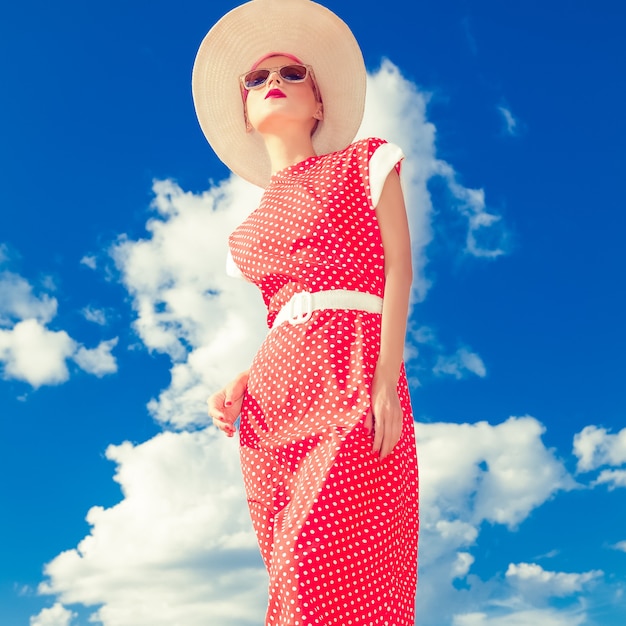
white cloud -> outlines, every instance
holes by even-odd
[[[438,339],[436,331],[429,326],[416,324],[414,318],[410,318],[407,330],[407,338],[404,355],[406,363],[411,362],[420,372],[431,372],[437,377],[450,376],[458,380],[474,375],[483,378],[487,375],[487,369],[480,355],[464,345],[451,354],[447,350]],[[413,379],[411,382],[417,386],[421,385],[421,381]]]
[[[30,626],[70,626],[76,614],[62,606],[60,603],[56,603],[50,608],[45,608],[36,616],[30,618]]]
[[[117,464],[116,478],[124,498],[111,508],[93,507],[86,516],[92,531],[76,547],[61,554],[45,567],[46,580],[39,591],[56,596],[61,603],[93,606],[94,617],[106,626],[170,626],[174,623],[196,626],[217,622],[222,626],[253,626],[265,609],[267,577],[261,563],[246,504],[239,465],[237,442],[221,436],[212,428],[194,432],[165,432],[142,444],[110,446],[106,456]],[[476,557],[471,552],[484,520],[507,524],[517,523],[568,482],[564,469],[541,441],[542,428],[533,418],[512,418],[501,424],[417,424],[416,431],[421,468],[422,551],[418,609],[421,615],[431,615],[422,625],[435,626],[450,622],[454,613],[462,613],[469,600],[451,586],[454,580],[467,577]],[[475,599],[483,597],[480,586],[470,578]]]
[[[474,563],[475,559],[469,552],[457,552],[456,559],[452,567],[452,578],[462,578],[466,577],[472,564]]]
[[[418,344],[431,345],[438,345],[435,331],[431,327],[423,325],[409,328],[410,338],[411,341]]]
[[[599,583],[603,577],[603,571],[596,570],[580,573],[569,573],[549,571],[534,563],[511,564],[508,567],[501,585],[493,585],[494,581],[483,583],[477,579],[472,580],[473,585],[470,592],[474,602],[468,602],[464,610],[455,610],[450,623],[454,626],[559,626],[579,626],[589,623],[587,612],[590,607],[585,596],[595,584]],[[554,599],[559,608],[549,606]],[[468,610],[471,605],[477,608]]]
[[[626,427],[616,434],[611,434],[604,428],[592,425],[586,427],[574,437],[573,451],[578,460],[578,472],[586,472],[594,470],[604,465],[618,466],[626,463]]]
[[[559,611],[552,609],[527,609],[506,613],[500,610],[490,615],[483,612],[478,612],[456,615],[452,622],[452,626],[581,626],[587,622],[587,616],[579,610],[575,611]]]
[[[626,540],[625,540],[617,543],[612,546],[613,549],[621,551],[626,552]]]
[[[209,393],[223,384],[239,370],[247,368],[267,330],[263,302],[257,289],[243,280],[232,278],[225,274],[228,235],[258,202],[261,190],[235,177],[201,195],[188,194],[170,181],[155,182],[153,208],[159,213],[146,224],[151,237],[137,242],[123,238],[112,248],[112,254],[122,274],[122,281],[132,296],[137,317],[134,326],[143,343],[150,349],[169,355],[173,362],[170,386],[149,404],[156,420],[180,427],[193,423],[206,424],[205,399]]]
[[[604,484],[608,485],[609,490],[614,490],[615,488],[626,487],[626,470],[603,470],[595,481],[593,481],[592,486]]]
[[[13,378],[24,381],[35,387],[58,384],[67,380],[69,376],[66,360],[73,354],[77,345],[65,331],[50,331],[35,319],[29,319],[18,323],[10,330],[0,330],[0,364],[4,365],[4,378]]]
[[[82,370],[86,372],[100,377],[117,372],[117,361],[111,352],[118,342],[118,337],[113,339],[101,342],[96,348],[90,349],[81,346],[72,357]]]
[[[92,306],[87,306],[82,309],[81,313],[87,321],[92,322],[98,325],[102,326],[106,326],[108,322],[106,310],[96,308]]]
[[[103,342],[95,349],[87,349],[74,339],[64,330],[54,330],[48,327],[57,312],[57,300],[46,293],[35,295],[32,285],[24,278],[14,273],[5,271],[0,274],[0,365],[4,379],[22,380],[35,388],[45,385],[57,385],[67,381],[70,375],[67,361],[72,358],[84,371],[100,376],[115,371],[117,366],[110,350],[118,339]]]
[[[140,445],[125,444],[108,448],[106,456],[117,464],[116,478],[124,498],[111,508],[93,507],[86,516],[92,531],[76,547],[57,556],[45,569],[47,579],[40,589],[67,605],[75,603],[93,607],[93,618],[106,626],[170,626],[174,623],[196,626],[217,622],[222,626],[250,626],[257,624],[265,608],[267,578],[261,564],[246,505],[239,464],[237,442],[223,437],[210,427],[196,432],[165,432]],[[520,523],[530,512],[572,482],[560,461],[541,441],[543,427],[533,418],[511,418],[502,424],[415,424],[421,475],[421,545],[418,614],[425,616],[420,626],[439,626],[443,623],[472,624],[526,624],[531,615],[547,624],[583,624],[571,611],[531,610],[525,606],[491,605],[491,596],[531,596],[542,575],[550,580],[543,587],[546,595],[562,596],[566,590],[581,590],[596,577],[594,573],[564,575],[531,569],[525,564],[510,567],[505,581],[495,575],[483,584],[469,573],[476,558],[472,551],[485,521],[512,526]],[[453,586],[455,579],[465,579],[472,591],[469,595]],[[482,607],[483,621],[471,622],[478,607]]]
[[[505,132],[509,135],[514,136],[518,134],[519,130],[519,125],[518,121],[509,108],[502,105],[497,107],[498,111],[501,115],[503,119],[505,127]]]
[[[75,549],[62,553],[46,566],[47,581],[40,588],[41,593],[56,595],[63,603],[102,607],[94,610],[93,618],[108,626],[169,626],[178,623],[188,626],[203,626],[208,623],[224,626],[250,626],[257,624],[264,611],[267,581],[248,513],[239,466],[237,442],[221,436],[213,428],[191,433],[163,433],[140,445],[124,444],[107,449],[107,457],[117,464],[116,480],[122,488],[124,499],[112,508],[93,507],[86,516],[92,531]]]
[[[522,563],[516,564],[510,563],[506,572],[506,576],[510,583],[528,595],[543,597],[563,597],[579,593],[590,583],[597,580],[603,576],[603,572],[599,570],[593,570],[582,573],[569,573],[549,571],[534,563]]]
[[[527,416],[509,419],[497,425],[480,422],[473,424],[452,424],[444,423],[418,424],[416,428],[419,453],[422,465],[430,469],[421,478],[421,500],[429,513],[424,520],[427,527],[442,518],[464,521],[476,526],[484,520],[515,527],[535,508],[543,503],[559,490],[573,488],[573,482],[559,459],[540,441],[545,429],[536,419]]]
[[[421,626],[436,626],[453,623],[468,623],[484,612],[483,624],[524,623],[522,619],[530,607],[516,603],[515,597],[520,593],[495,571],[490,578],[472,576],[471,569],[477,558],[473,550],[486,523],[506,525],[513,532],[537,508],[561,491],[573,488],[575,483],[554,451],[547,448],[541,439],[545,428],[533,417],[514,417],[495,425],[484,422],[459,424],[443,423],[418,423],[415,427],[420,469],[420,581],[418,585],[417,608]],[[558,617],[558,611],[546,611],[544,615]],[[463,579],[464,586],[457,588],[455,579]],[[501,615],[510,620],[500,622]],[[563,624],[576,623],[563,620]]]
[[[81,258],[80,263],[93,270],[97,269],[97,260],[96,256],[92,255],[86,255]]]
[[[55,316],[57,311],[57,303],[56,299],[46,294],[38,296],[33,293],[33,288],[30,283],[20,276],[12,272],[4,271],[0,273],[0,327],[9,325],[16,320],[34,319],[45,324]]]
[[[495,259],[507,253],[509,234],[501,216],[491,211],[487,207],[484,190],[467,188],[458,182],[456,173],[448,163],[438,161],[438,175],[444,179],[454,200],[455,206],[460,215],[464,217],[467,224],[465,240],[465,253],[471,256],[488,259]]]
[[[458,379],[466,378],[468,374],[473,374],[482,378],[486,376],[486,368],[480,356],[466,348],[460,348],[452,355],[446,356],[440,355],[432,371],[438,375],[448,375]]]

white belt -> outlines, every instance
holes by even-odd
[[[272,330],[287,320],[292,325],[306,323],[310,318],[313,311],[327,309],[359,310],[370,313],[382,313],[383,298],[372,294],[363,292],[343,290],[328,290],[311,293],[307,291],[296,293],[279,311],[272,325]]]

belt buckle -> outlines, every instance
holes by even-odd
[[[288,322],[292,325],[298,325],[306,322],[311,318],[313,310],[312,294],[306,291],[296,293],[290,300],[289,305],[289,313]]]

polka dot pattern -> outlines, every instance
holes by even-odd
[[[381,460],[371,451],[372,436],[364,425],[380,341],[380,315],[350,310],[316,310],[308,322],[298,325],[284,323],[268,333],[252,364],[240,420],[240,454],[250,512],[270,581],[266,626],[413,626],[417,563],[418,509],[418,478],[411,406],[404,367],[397,384],[404,415],[402,436],[391,455]],[[259,286],[268,310],[269,328],[279,310],[296,292],[341,289],[384,295],[384,254],[375,212],[369,193],[369,160],[384,140],[369,139],[356,142],[341,152],[309,158],[274,175],[258,207],[229,237],[233,259],[245,277]]]

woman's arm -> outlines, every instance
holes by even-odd
[[[239,416],[248,379],[249,369],[238,375],[222,389],[216,392],[209,397],[207,401],[209,415],[213,420],[214,424],[228,436],[232,437],[236,431],[234,424]]]
[[[373,449],[382,459],[391,452],[401,436],[403,415],[397,391],[397,386],[403,357],[411,286],[413,280],[409,228],[403,194],[398,174],[394,168],[387,177],[376,211],[383,244],[385,263],[385,285],[381,326],[380,352],[375,371],[372,389],[372,414],[368,426],[375,429]]]

